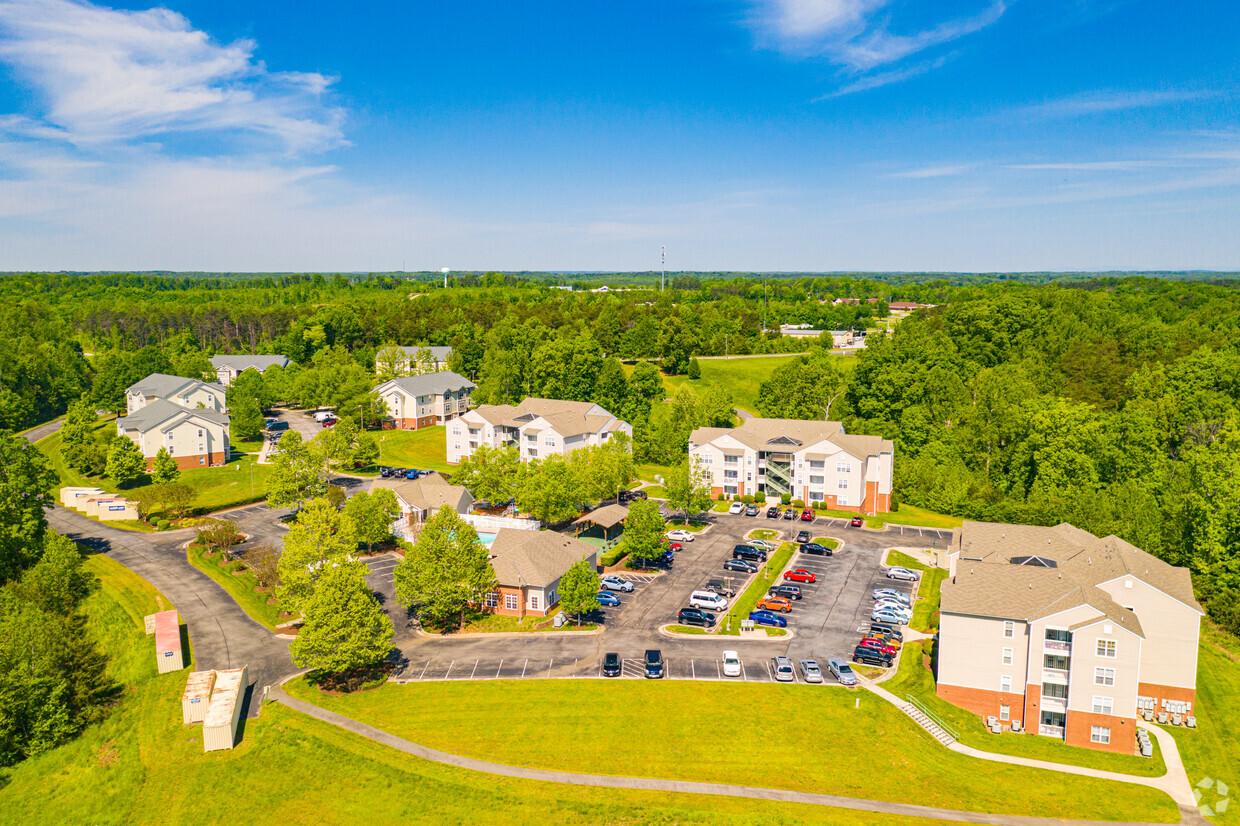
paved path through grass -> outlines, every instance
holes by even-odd
[[[752,798],[832,807],[938,820],[1008,826],[1138,826],[1134,822],[1100,821],[1084,821],[979,813],[833,795],[727,784],[586,774],[511,766],[457,755],[429,748],[288,695],[283,689],[283,683],[299,675],[291,675],[278,685],[272,687],[271,698],[295,710],[373,741],[430,761],[500,776],[572,785]],[[1182,823],[1207,824],[1196,812],[1195,806],[1181,806]],[[1080,773],[1114,777],[1129,782],[1138,782],[1128,776],[1082,769]],[[1039,762],[1010,758],[1004,762],[1033,763]],[[1045,763],[1045,767],[1063,771],[1066,767]]]

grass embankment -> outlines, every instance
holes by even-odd
[[[444,426],[434,426],[415,430],[397,430],[378,432],[374,434],[380,441],[380,465],[434,470],[450,474],[453,467],[446,462],[446,435]]]
[[[198,824],[215,820],[259,824],[431,824],[476,822],[479,818],[530,826],[552,822],[584,826],[601,822],[644,824],[689,823],[750,824],[758,822],[823,823],[838,826],[933,826],[931,821],[749,799],[588,788],[515,780],[426,762],[271,703],[259,719],[246,721],[243,740],[235,750],[203,754],[200,726],[181,726],[180,696],[189,670],[156,675],[153,639],[144,636],[143,616],[170,606],[150,585],[108,558],[96,556],[86,562],[103,586],[85,602],[90,628],[110,657],[109,672],[127,686],[120,704],[106,720],[89,728],[75,741],[10,769],[0,788],[0,823]]]
[[[962,526],[963,518],[937,513],[909,505],[901,504],[898,512],[879,512],[876,516],[864,516],[866,528],[882,529],[889,524],[950,530]],[[817,515],[845,519],[850,519],[857,516],[857,512],[833,510],[816,511]],[[919,539],[916,533],[910,535],[911,540]]]
[[[740,632],[740,621],[748,618],[757,601],[766,594],[771,586],[778,583],[781,572],[791,559],[797,547],[794,543],[784,542],[768,559],[764,566],[759,569],[746,589],[732,602],[728,612],[718,623],[719,634],[737,636]],[[780,636],[770,632],[784,629],[768,629],[768,635]],[[767,578],[768,572],[771,578]]]
[[[705,529],[710,523],[693,520],[685,520],[680,518],[668,519],[666,525],[668,531],[676,529],[685,530],[691,533],[698,533]]]
[[[276,625],[280,622],[278,606],[266,602],[272,595],[266,592],[256,592],[260,584],[254,575],[247,570],[239,559],[226,562],[221,554],[209,555],[205,546],[198,544],[190,544],[186,551],[189,563],[207,575],[229,594],[238,605],[256,622],[273,631],[277,631]]]
[[[932,634],[938,630],[938,619],[941,596],[941,585],[948,572],[944,569],[928,567],[904,553],[896,551],[888,551],[887,564],[904,567],[922,572],[922,576],[919,582],[917,594],[920,598],[913,604],[913,614],[910,626],[917,631]]]
[[[454,628],[446,631],[429,628],[425,629],[432,633],[442,633],[448,636],[460,633],[554,632],[577,630],[591,630],[597,627],[596,623],[584,622],[579,626],[575,625],[575,617],[569,617],[566,625],[558,629],[553,626],[553,615],[519,617],[494,614],[479,613],[467,615],[464,625],[458,630]]]
[[[768,357],[751,357],[739,356],[727,359],[698,359],[702,377],[693,381],[683,375],[663,377],[666,395],[670,398],[682,387],[688,387],[700,396],[716,388],[722,389],[731,395],[736,407],[756,414],[756,403],[761,383],[767,380],[776,369],[796,359],[797,355],[781,355]],[[857,364],[854,357],[832,356],[831,360],[842,370],[850,370]],[[631,374],[633,366],[625,365],[626,374]]]
[[[1197,689],[1193,710],[1196,717],[1197,729],[1165,726],[1174,736],[1186,767],[1189,781],[1195,784],[1207,778],[1216,779],[1228,786],[1231,800],[1225,812],[1212,815],[1209,820],[1222,826],[1237,826],[1240,822],[1240,749],[1240,694],[1235,687],[1240,686],[1240,639],[1204,624],[1199,645]],[[1215,808],[1220,795],[1213,789],[1204,791],[1202,803]]]
[[[429,747],[508,764],[558,770],[746,784],[977,811],[1049,817],[1178,822],[1179,810],[1165,794],[1138,786],[979,761],[946,750],[899,711],[879,699],[851,692],[828,691],[816,686],[733,683],[561,680],[415,683],[346,696],[325,696],[299,679],[289,691],[313,703]],[[754,760],[751,749],[700,750],[702,720],[727,719],[736,743],[785,742],[788,719],[796,719],[799,742],[831,744],[831,760],[823,760],[818,749],[782,749],[780,760]],[[616,737],[633,726],[632,709],[659,708],[661,713],[642,717],[642,736]],[[762,708],[762,714],[735,715],[736,708]]]

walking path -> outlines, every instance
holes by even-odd
[[[292,709],[376,742],[429,761],[490,774],[527,780],[583,786],[751,798],[883,813],[891,815],[1000,826],[1137,826],[1137,824],[1108,821],[1077,821],[1049,818],[979,813],[826,794],[716,783],[599,775],[518,767],[474,759],[429,748],[290,696],[284,691],[282,683],[272,687],[270,697]],[[1196,811],[1187,811],[1181,805],[1183,823],[1197,823],[1187,818]]]

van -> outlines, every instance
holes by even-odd
[[[336,415],[330,411],[321,411],[315,413],[313,417],[316,422],[322,423],[327,421],[336,419]]]
[[[712,610],[719,612],[727,610],[729,604],[727,599],[720,595],[708,590],[692,591],[689,601],[690,606],[697,608]]]
[[[787,682],[795,682],[796,678],[794,668],[791,660],[785,656],[776,656],[771,659],[772,672],[776,681]]]

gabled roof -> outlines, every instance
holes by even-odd
[[[541,418],[553,429],[562,436],[569,437],[590,433],[609,432],[621,426],[615,416],[595,403],[547,399],[528,397],[516,406],[508,405],[482,405],[472,411],[494,426],[520,427]]]
[[[428,350],[438,362],[445,364],[452,354],[453,348],[449,346],[414,345],[412,346],[400,346],[396,348],[408,356],[413,357],[417,355],[419,351]]]
[[[273,366],[286,367],[289,363],[289,359],[281,355],[250,355],[242,354],[232,355],[224,354],[210,357],[210,362],[217,370],[224,367],[228,367],[239,373],[251,368],[255,369],[260,373]]]
[[[442,371],[433,373],[395,378],[378,386],[377,391],[382,392],[394,387],[411,396],[442,395],[447,392],[475,388],[475,384],[464,377],[452,371]]]
[[[876,436],[846,434],[840,422],[828,421],[752,418],[744,421],[737,428],[697,428],[690,436],[690,442],[701,445],[711,442],[723,435],[728,435],[755,451],[768,451],[774,448],[791,447],[798,449],[825,441],[833,444],[855,458],[861,459],[884,452],[893,452],[893,443]]]
[[[147,376],[126,389],[126,394],[139,394],[145,397],[167,398],[173,396],[195,391],[200,387],[205,387],[217,391],[222,394],[226,393],[226,389],[218,384],[159,373],[155,373]]]
[[[553,531],[536,531],[501,527],[490,547],[491,561],[499,585],[545,587],[558,578],[573,564],[594,554],[597,550],[591,545]]]
[[[390,489],[403,501],[413,508],[423,511],[435,511],[446,504],[458,511],[475,501],[469,491],[462,486],[451,484],[438,473],[433,473],[415,480],[384,478],[377,479],[372,487]]]
[[[231,420],[228,414],[208,409],[189,409],[160,398],[149,402],[140,409],[131,414],[117,419],[118,425],[125,430],[136,430],[140,433],[145,433],[158,427],[167,428],[179,423],[180,420],[197,417],[222,426],[227,426]]]
[[[1051,527],[965,521],[953,534],[951,549],[959,554],[958,566],[966,565],[971,560],[993,563],[1007,563],[1023,557],[1034,556],[1054,562],[1065,575],[1093,586],[1126,575],[1131,575],[1197,611],[1203,610],[1195,599],[1189,569],[1171,565],[1115,536],[1101,538],[1067,523]]]
[[[573,525],[592,524],[609,529],[624,522],[627,518],[629,510],[625,505],[617,504],[610,504],[593,510],[573,521]]]

